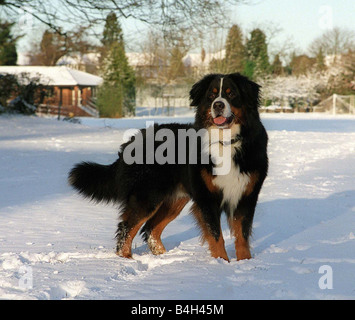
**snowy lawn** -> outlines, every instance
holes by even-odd
[[[148,118],[115,120],[83,119],[82,125],[35,117],[0,116],[0,298],[7,299],[259,299],[355,299],[355,117],[306,114],[267,114],[261,116],[269,134],[269,148],[270,170],[261,193],[255,216],[253,236],[251,240],[253,260],[236,262],[233,243],[225,219],[223,225],[227,252],[232,259],[230,263],[211,258],[205,245],[200,245],[198,232],[187,206],[179,217],[167,227],[162,238],[168,252],[161,256],[153,256],[139,236],[134,240],[133,261],[116,257],[114,236],[118,220],[117,209],[111,205],[94,204],[77,196],[67,183],[67,173],[75,163],[86,160],[109,164],[115,160],[125,129],[145,127],[145,120],[185,122],[192,121],[192,117],[178,118]]]

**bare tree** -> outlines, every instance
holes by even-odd
[[[342,58],[337,61],[337,63],[332,65],[329,69],[329,73],[330,75],[328,85],[328,94],[334,93],[346,95],[353,95],[355,90],[355,51],[351,51],[342,55]]]
[[[117,14],[118,18],[132,18],[144,22],[149,25],[156,26],[163,30],[164,35],[169,34],[171,35],[176,34],[176,30],[195,30],[204,25],[216,25],[224,21],[227,6],[246,1],[244,0],[148,0],[143,1],[129,0],[59,0],[55,1],[43,0],[0,0],[0,14],[2,13],[15,22],[18,18],[19,10],[30,15],[61,35],[65,32],[60,27],[69,21],[73,21],[77,24],[89,26],[100,24],[106,19],[107,14],[113,11]]]
[[[355,49],[355,32],[351,30],[343,29],[339,28],[335,28],[325,32],[319,37],[314,40],[311,44],[309,48],[309,52],[315,57],[319,54],[320,50],[324,55],[331,55],[335,57],[340,54],[348,53],[350,51]]]
[[[65,55],[73,53],[78,54],[81,56],[97,48],[87,40],[86,28],[80,26],[69,32],[65,36],[50,29],[45,30],[43,34],[40,42],[33,42],[31,45],[31,50],[27,55],[30,65],[34,65],[55,66],[59,59]]]
[[[298,76],[303,74],[304,75],[310,72],[317,62],[315,58],[312,58],[304,54],[300,55],[294,55],[290,63],[290,67],[292,71],[292,75]]]

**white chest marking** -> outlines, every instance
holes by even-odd
[[[248,174],[240,172],[240,168],[233,163],[232,163],[230,171],[227,175],[218,175],[213,179],[213,183],[219,188],[223,191],[223,198],[222,205],[228,203],[230,207],[231,211],[229,214],[233,214],[234,210],[236,209],[239,202],[246,188],[250,181],[250,177]]]

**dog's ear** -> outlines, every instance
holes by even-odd
[[[244,100],[246,104],[253,108],[258,108],[260,104],[260,90],[261,86],[238,73],[234,73],[229,75],[229,76],[234,82],[238,87],[241,92],[243,100]]]
[[[190,106],[198,106],[201,102],[208,89],[208,88],[212,81],[217,75],[215,74],[210,74],[208,75],[207,75],[202,79],[193,85],[190,91],[190,99],[191,101]]]

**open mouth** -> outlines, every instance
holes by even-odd
[[[229,117],[218,116],[215,118],[213,118],[213,123],[218,126],[222,126],[229,125],[233,120],[234,116],[232,115]]]

